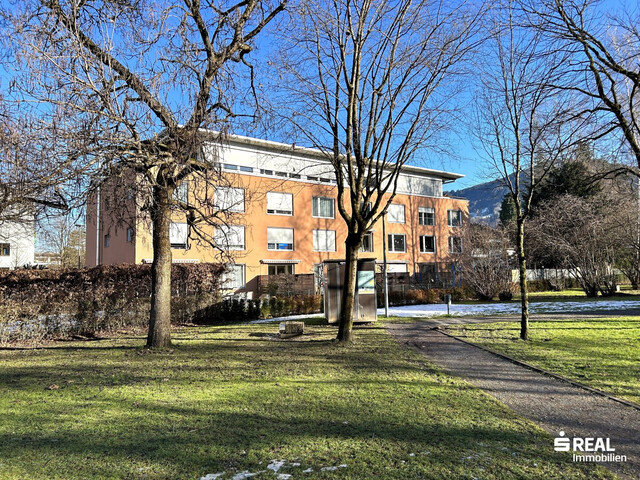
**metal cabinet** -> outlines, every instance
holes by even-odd
[[[357,285],[354,306],[354,323],[369,323],[377,320],[377,312],[375,278],[375,259],[370,258],[358,259],[357,275],[356,280]],[[324,303],[325,317],[330,324],[338,323],[345,269],[345,260],[325,260],[324,265]]]

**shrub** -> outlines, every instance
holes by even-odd
[[[150,265],[118,265],[76,270],[20,270],[0,272],[0,343],[19,341],[39,341],[46,338],[77,333],[90,336],[99,331],[112,331],[128,327],[146,328],[150,309],[151,282]],[[219,298],[218,289],[224,266],[216,264],[173,264],[172,269],[172,319],[175,324],[189,321],[197,310],[216,302]]]

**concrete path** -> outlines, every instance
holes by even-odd
[[[400,341],[415,348],[433,362],[454,375],[463,377],[521,415],[534,421],[553,436],[557,437],[560,431],[564,431],[567,437],[609,437],[617,455],[627,455],[627,462],[603,464],[623,478],[640,478],[640,411],[541,373],[529,369],[450,337],[436,330],[436,322],[423,321],[418,323],[390,324],[386,327]],[[440,319],[437,323],[471,323],[468,319]],[[477,319],[483,322],[488,319]],[[551,442],[549,448],[554,448]]]

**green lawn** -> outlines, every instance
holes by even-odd
[[[507,354],[513,357],[635,402],[640,404],[640,317],[620,317],[622,318],[548,322],[531,322],[530,340],[526,342],[519,340],[519,323],[500,323],[469,325],[462,327],[450,327],[451,332],[473,342]]]
[[[154,354],[140,349],[144,338],[132,337],[90,342],[58,342],[50,347],[36,350],[0,350],[0,479],[82,479],[105,478],[152,479],[198,479],[208,474],[224,472],[227,479],[240,472],[268,470],[257,478],[278,478],[267,466],[274,458],[288,461],[278,473],[294,474],[292,478],[410,479],[415,478],[610,478],[610,474],[599,467],[572,464],[570,456],[553,452],[553,438],[470,385],[450,377],[425,362],[422,356],[397,344],[380,325],[357,330],[357,344],[343,348],[331,342],[336,330],[318,324],[308,328],[308,335],[283,342],[273,337],[278,325],[183,328],[175,332],[175,349]],[[324,467],[339,467],[334,471],[320,471]]]

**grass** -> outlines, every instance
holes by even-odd
[[[519,340],[519,323],[498,323],[469,325],[458,327],[450,327],[452,333],[465,337],[470,341],[504,353],[510,356],[640,404],[640,318],[636,317],[609,318],[568,321],[532,322],[530,328],[530,340],[526,342]]]
[[[287,342],[275,339],[276,325],[244,325],[180,329],[175,332],[175,349],[152,353],[141,349],[143,339],[135,336],[90,342],[62,342],[37,350],[0,350],[0,479],[89,479],[100,478],[155,479],[197,479],[210,473],[226,472],[225,479],[243,471],[262,472],[273,459],[287,459],[287,464],[278,472],[293,474],[293,478],[397,479],[428,478],[611,478],[610,474],[599,467],[572,464],[569,454],[554,453],[552,437],[467,383],[448,376],[425,362],[422,356],[396,343],[380,325],[357,330],[357,344],[345,347],[334,344],[335,329],[319,325],[309,326],[307,335]],[[323,467],[344,466],[334,472],[319,470]],[[269,470],[257,478],[277,478]],[[300,474],[311,467],[313,473]]]

